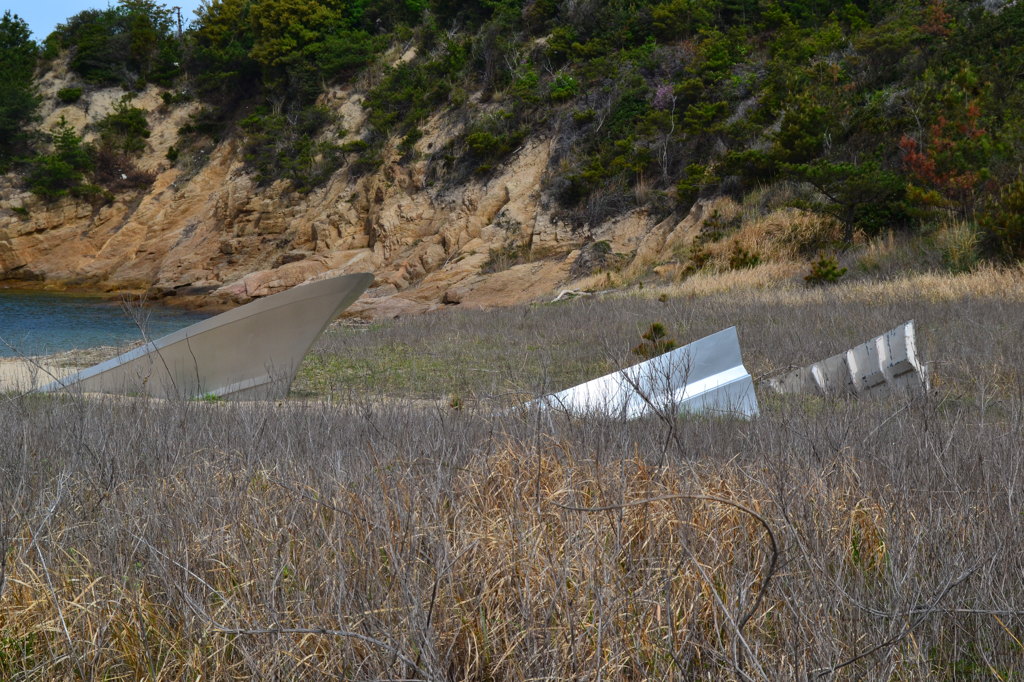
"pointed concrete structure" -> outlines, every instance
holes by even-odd
[[[561,409],[573,414],[596,414],[616,418],[633,419],[657,412],[673,413],[700,413],[754,417],[759,411],[751,377],[743,365],[736,328],[731,327],[649,360],[539,399],[528,404],[545,409]]]
[[[77,391],[180,398],[214,397],[219,398],[274,399],[286,396],[303,357],[331,321],[361,295],[374,279],[371,273],[360,273],[304,284],[231,310],[150,342],[112,359],[50,383],[39,390],[44,391],[72,389]]]

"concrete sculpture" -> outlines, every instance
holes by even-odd
[[[659,411],[673,414],[678,412],[727,414],[749,417],[757,416],[759,411],[751,377],[743,366],[736,328],[732,327],[649,360],[539,399],[528,404],[543,409],[561,409],[573,414],[599,414],[616,418],[633,419]]]
[[[306,284],[250,303],[167,335],[100,364],[50,383],[39,390],[52,391],[68,388],[89,392],[129,394],[156,397],[198,397],[274,399],[286,396],[301,361],[315,340],[338,314],[355,301],[374,280],[370,273],[358,273]]]
[[[767,386],[780,393],[808,393],[825,394],[845,392],[881,396],[898,389],[924,391],[929,387],[927,368],[918,357],[913,319],[865,343],[839,354],[766,381]]]

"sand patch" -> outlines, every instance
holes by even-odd
[[[25,392],[39,388],[57,379],[77,371],[77,367],[63,367],[44,359],[0,358],[0,393],[9,392]]]
[[[0,393],[11,392],[24,392],[37,389],[57,379],[67,376],[87,367],[97,364],[117,355],[123,349],[107,346],[93,348],[67,351],[46,356],[28,357],[0,357]]]

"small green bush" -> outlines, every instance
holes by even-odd
[[[561,102],[571,99],[577,95],[580,88],[579,82],[572,76],[564,73],[560,73],[552,80],[549,90],[549,99],[553,102]]]
[[[633,354],[646,360],[656,357],[677,348],[677,343],[674,339],[668,338],[665,326],[659,322],[653,322],[646,332],[641,336],[642,342],[630,350]]]
[[[165,106],[170,106],[176,104],[183,103],[191,101],[192,97],[188,92],[182,91],[172,92],[166,91],[161,94],[161,100]]]
[[[358,177],[376,171],[383,165],[384,161],[381,150],[380,145],[367,146],[355,159],[347,169],[353,176]]]
[[[416,143],[424,136],[424,132],[419,127],[412,127],[405,135],[399,145],[404,152],[412,151]]]
[[[811,285],[831,284],[836,282],[847,272],[847,268],[841,267],[836,259],[832,256],[822,255],[817,261],[813,263],[810,273],[804,277],[805,282]]]
[[[516,125],[516,120],[512,113],[503,111],[482,118],[469,127],[465,139],[466,150],[469,157],[475,164],[474,173],[486,173],[500,163],[522,143],[529,131],[525,125]]]
[[[425,62],[404,62],[389,71],[380,84],[370,90],[364,102],[370,124],[379,132],[387,134],[395,132],[404,134],[448,100],[453,88],[453,82],[465,69],[467,62],[467,51],[465,45],[450,40],[437,57]]]
[[[70,190],[80,184],[82,177],[82,172],[56,155],[42,155],[32,161],[25,179],[30,191],[47,201],[51,201],[68,194]]]
[[[97,123],[103,145],[130,154],[137,154],[144,150],[150,131],[145,111],[139,108],[131,106],[132,95],[125,95],[114,106],[114,110]]]
[[[113,200],[114,196],[111,192],[98,185],[90,183],[83,183],[73,187],[70,191],[70,195],[76,198],[81,199],[94,205],[108,204]]]
[[[182,136],[206,136],[215,141],[219,141],[225,133],[227,126],[224,110],[213,107],[205,107],[189,115],[188,122],[179,127],[178,134]]]
[[[572,115],[573,122],[580,126],[584,126],[594,121],[597,115],[596,111],[592,108],[588,108],[582,110],[574,111]]]
[[[750,251],[735,242],[730,255],[729,264],[730,269],[746,269],[755,267],[761,263],[761,256],[756,252]]]
[[[532,104],[539,102],[541,98],[538,93],[540,80],[536,69],[530,67],[522,71],[519,75],[512,83],[509,89],[510,94],[515,98],[521,102]]]
[[[680,208],[688,208],[694,204],[703,188],[713,184],[719,180],[705,164],[691,163],[685,168],[684,175],[676,183],[676,200]]]
[[[361,153],[367,151],[371,146],[369,142],[361,139],[354,140],[344,143],[339,148],[342,153]]]
[[[57,97],[60,102],[64,104],[71,104],[78,101],[81,97],[83,93],[82,88],[75,87],[61,88],[57,93]]]

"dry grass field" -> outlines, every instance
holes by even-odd
[[[0,396],[0,680],[234,680],[238,679],[545,680],[1020,680],[1024,675],[1024,344],[1024,302],[1019,272],[942,279],[769,292],[752,287],[719,294],[670,289],[490,311],[459,311],[329,330],[308,358],[292,400],[284,405]],[[512,404],[631,362],[629,351],[652,321],[662,322],[680,344],[737,324],[748,369],[759,377],[832,354],[914,318],[935,379],[931,395],[869,399],[760,396],[763,416],[752,421],[694,416],[623,423],[506,410]]]

